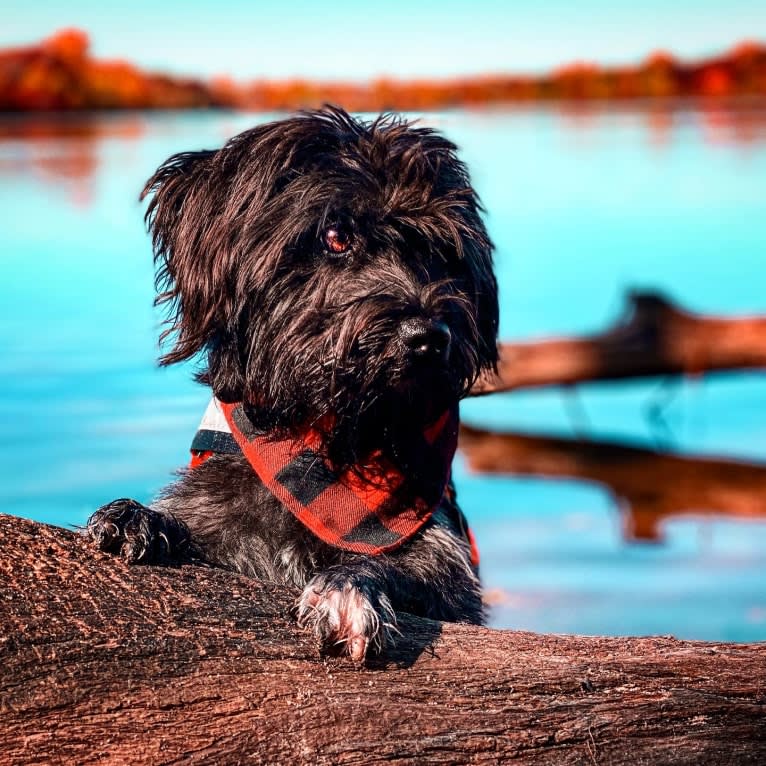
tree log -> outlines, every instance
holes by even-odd
[[[489,431],[462,425],[460,432],[460,447],[471,469],[479,472],[577,479],[599,484],[611,492],[624,515],[625,538],[658,541],[662,539],[661,523],[667,518],[684,514],[700,515],[707,513],[743,518],[766,518],[766,464],[698,456],[683,456],[615,443]]]
[[[360,669],[347,660],[320,658],[312,639],[297,629],[289,615],[294,592],[221,570],[191,566],[173,568],[131,567],[94,549],[76,533],[0,515],[0,763],[52,763],[93,764],[248,763],[353,764],[367,763],[758,764],[766,763],[766,646],[677,641],[671,638],[592,638],[543,635],[441,624],[400,614],[401,635],[386,654]]]
[[[514,343],[501,343],[498,376],[482,378],[471,391],[475,395],[533,387],[574,384],[591,381],[667,375],[694,375],[710,372],[740,369],[763,369],[766,365],[766,316],[727,318],[694,314],[677,307],[656,292],[630,291],[624,313],[614,326],[602,333],[588,337],[570,339],[566,338]]]

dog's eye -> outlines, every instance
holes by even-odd
[[[347,227],[340,225],[331,225],[322,232],[321,239],[324,248],[330,255],[341,255],[350,251],[352,247],[354,239],[352,231]]]

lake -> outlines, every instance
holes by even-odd
[[[0,410],[6,447],[0,469],[4,512],[65,526],[82,524],[99,504],[126,495],[147,502],[186,460],[189,443],[207,401],[207,391],[191,381],[191,367],[158,370],[151,253],[137,197],[145,179],[173,151],[220,146],[226,138],[268,116],[222,113],[0,118],[0,244],[4,281],[0,329]],[[659,289],[690,310],[722,314],[766,313],[766,108],[703,106],[682,103],[671,106],[544,108],[448,113],[424,117],[458,143],[486,207],[501,289],[501,338],[516,339],[597,332],[618,316],[629,287]],[[658,520],[658,535],[638,540],[625,532],[629,510],[602,483],[522,475],[486,476],[470,472],[460,456],[454,469],[461,502],[478,539],[494,625],[542,631],[596,634],[670,634],[686,638],[745,641],[766,639],[766,496],[753,499],[762,512],[754,518],[740,519],[723,508],[693,507]],[[518,392],[464,401],[463,422],[509,432],[575,436],[699,456],[722,456],[766,467],[766,375],[739,373],[667,383],[656,380]],[[662,426],[646,412],[661,401]]]

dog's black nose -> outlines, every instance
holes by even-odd
[[[399,328],[399,336],[405,346],[415,357],[424,359],[429,358],[436,360],[446,360],[449,354],[451,339],[450,329],[444,323],[418,318],[413,318],[403,321]]]

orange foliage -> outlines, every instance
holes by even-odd
[[[38,46],[9,50],[0,53],[0,110],[17,110],[155,108],[190,108],[225,105],[216,100],[211,89],[199,81],[188,79],[176,79],[157,74],[145,73],[129,63],[120,61],[106,62],[91,59],[88,54],[89,40],[85,33],[73,28],[58,33]]]
[[[327,102],[339,103],[351,111],[423,111],[456,107],[471,107],[540,100],[623,100],[639,98],[766,96],[766,45],[754,42],[742,42],[726,55],[698,63],[682,63],[668,52],[655,52],[637,67],[603,68],[591,63],[576,62],[542,77],[524,77],[509,75],[482,76],[443,81],[400,81],[382,78],[367,83],[319,82],[300,80],[239,84],[229,78],[216,78],[210,83],[143,72],[125,61],[95,61],[88,56],[88,36],[83,32],[72,28],[58,33],[41,45],[0,52],[0,109],[10,110],[235,107],[273,111],[312,107]]]
[[[60,31],[42,43],[41,47],[45,53],[54,58],[58,58],[75,63],[85,62],[90,42],[88,35],[83,31],[76,29],[66,29]]]
[[[730,95],[733,91],[734,83],[731,73],[719,65],[714,65],[703,70],[700,75],[700,88],[703,94],[707,96],[714,96],[718,97]]]

